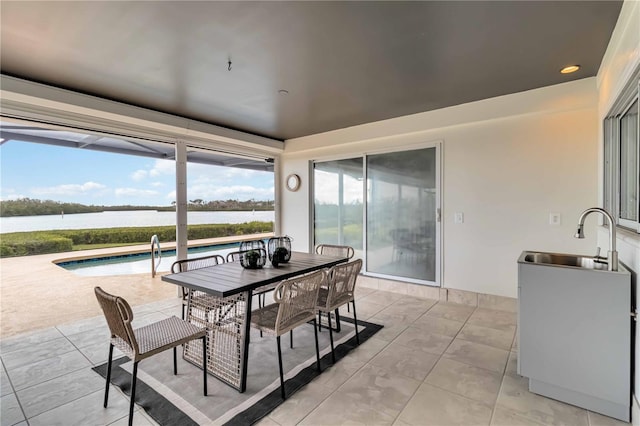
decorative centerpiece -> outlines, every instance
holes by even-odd
[[[253,240],[249,241],[243,241],[240,245],[240,262],[243,267],[249,269],[257,269],[261,268],[266,264],[267,254],[264,241],[260,240]]]
[[[290,260],[291,256],[291,239],[287,236],[282,237],[273,237],[268,240],[268,256],[274,267],[276,267],[282,263],[286,263]]]

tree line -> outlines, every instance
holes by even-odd
[[[150,210],[165,211],[175,211],[175,202],[170,206],[134,206],[130,205],[106,206],[87,205],[76,203],[68,203],[49,200],[42,200],[26,198],[21,199],[0,201],[0,217],[52,215],[114,211]],[[206,202],[200,199],[195,199],[188,202],[187,211],[245,211],[256,210],[269,211],[274,209],[274,201],[258,201],[253,199],[244,201],[234,200],[218,200]]]

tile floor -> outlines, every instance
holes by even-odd
[[[625,423],[527,392],[527,379],[516,375],[516,314],[407,296],[360,287],[357,297],[358,317],[386,325],[381,331],[284,403],[261,421],[260,425],[323,425],[344,424],[449,425],[621,425]],[[0,425],[123,425],[127,423],[128,399],[112,386],[108,409],[102,409],[104,381],[90,368],[107,360],[106,330],[104,319],[100,316],[0,340],[1,375]],[[180,300],[173,297],[162,301],[134,307],[136,327],[180,312]],[[139,409],[135,415],[134,425],[156,424]]]

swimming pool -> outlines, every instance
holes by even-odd
[[[88,259],[77,260],[57,263],[57,265],[73,272],[77,275],[86,276],[98,276],[121,275],[145,273],[151,273],[151,256],[149,252],[144,252]],[[226,258],[227,253],[238,250],[240,243],[231,243],[188,248],[187,258],[205,256],[211,254],[219,254]],[[172,264],[176,259],[176,250],[162,250],[162,257],[159,265],[157,269],[158,272],[166,272],[170,270]]]

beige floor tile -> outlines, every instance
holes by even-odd
[[[504,376],[502,386],[498,397],[497,404],[531,420],[548,425],[571,425],[575,426],[584,425],[588,425],[588,418],[586,410],[529,392],[527,378],[517,378],[510,376]]]
[[[291,396],[278,407],[270,413],[268,418],[280,425],[284,426],[297,424],[310,413],[332,393],[335,389],[320,385],[314,381],[314,382],[306,386]],[[269,423],[265,423],[267,426]]]
[[[465,322],[456,321],[434,316],[431,316],[427,313],[416,320],[413,324],[413,326],[425,330],[426,332],[438,334],[453,337],[455,337],[461,329]]]
[[[517,352],[513,351],[511,351],[509,355],[509,357],[505,371],[505,375],[509,375],[515,377],[522,377],[517,374],[517,364],[518,356]]]
[[[379,339],[374,336],[354,349],[347,355],[342,359],[353,360],[364,363],[368,362],[385,347],[390,343],[386,341]]]
[[[440,426],[455,425],[488,425],[491,419],[492,409],[486,405],[424,383],[418,390],[398,417],[398,421],[413,425],[436,425]]]
[[[397,300],[389,307],[397,310],[409,312],[413,312],[419,316],[433,307],[439,301],[432,299],[423,299],[410,296],[403,296],[402,298]]]
[[[627,426],[631,423],[624,422],[611,417],[605,416],[594,412],[588,411],[589,426]]]
[[[522,416],[517,413],[513,411],[500,406],[496,406],[494,412],[493,417],[491,421],[491,426],[546,426],[542,423],[540,423]]]
[[[281,425],[274,420],[269,417],[265,417],[257,422],[257,423],[254,424],[257,426],[279,426]]]
[[[428,333],[421,329],[416,327],[409,327],[394,340],[394,343],[409,347],[410,348],[418,349],[431,354],[440,355],[447,349],[453,339],[452,337],[432,333]]]
[[[421,350],[411,348],[397,344],[392,343],[371,360],[370,364],[380,367],[394,374],[399,374],[419,380],[423,380],[436,363],[438,359],[437,355],[428,354]]]
[[[398,300],[404,297],[402,294],[378,290],[367,295],[358,300],[367,303],[373,303],[385,306],[386,307]]]
[[[399,375],[373,365],[367,365],[360,370],[304,420],[301,424],[330,424],[356,422],[368,424],[373,423],[391,424],[412,396],[420,384],[420,381]]]
[[[513,312],[509,312],[482,308],[477,308],[468,319],[468,323],[501,330],[511,330],[517,325],[517,314]]]
[[[375,338],[383,340],[390,342],[394,340],[399,335],[409,327],[410,323],[404,322],[400,318],[379,313],[369,319],[368,321],[378,324],[384,325],[384,327],[376,333]]]
[[[358,320],[367,320],[374,316],[379,312],[386,308],[387,305],[370,302],[364,300],[360,300],[356,299],[356,313]],[[346,306],[340,309],[340,315],[349,317],[353,319],[353,310],[351,307],[350,312],[346,310]]]
[[[463,363],[490,370],[503,374],[509,355],[509,351],[504,350],[485,345],[458,339],[455,339],[448,348],[443,357],[455,360]]]
[[[458,335],[457,338],[464,340],[487,345],[506,350],[510,350],[512,345],[515,328],[508,330],[499,330],[472,324],[466,323]]]
[[[444,389],[462,396],[481,402],[490,406],[494,405],[498,395],[502,379],[502,374],[445,358],[441,358],[426,378],[425,382],[437,387]]]
[[[439,302],[439,303],[432,307],[427,313],[427,315],[434,316],[442,318],[461,322],[465,322],[476,308],[472,306],[450,303]]]
[[[366,364],[366,361],[362,361],[354,358],[345,357],[338,362],[322,371],[322,374],[315,378],[312,383],[334,390],[338,389],[345,382],[354,374]]]

